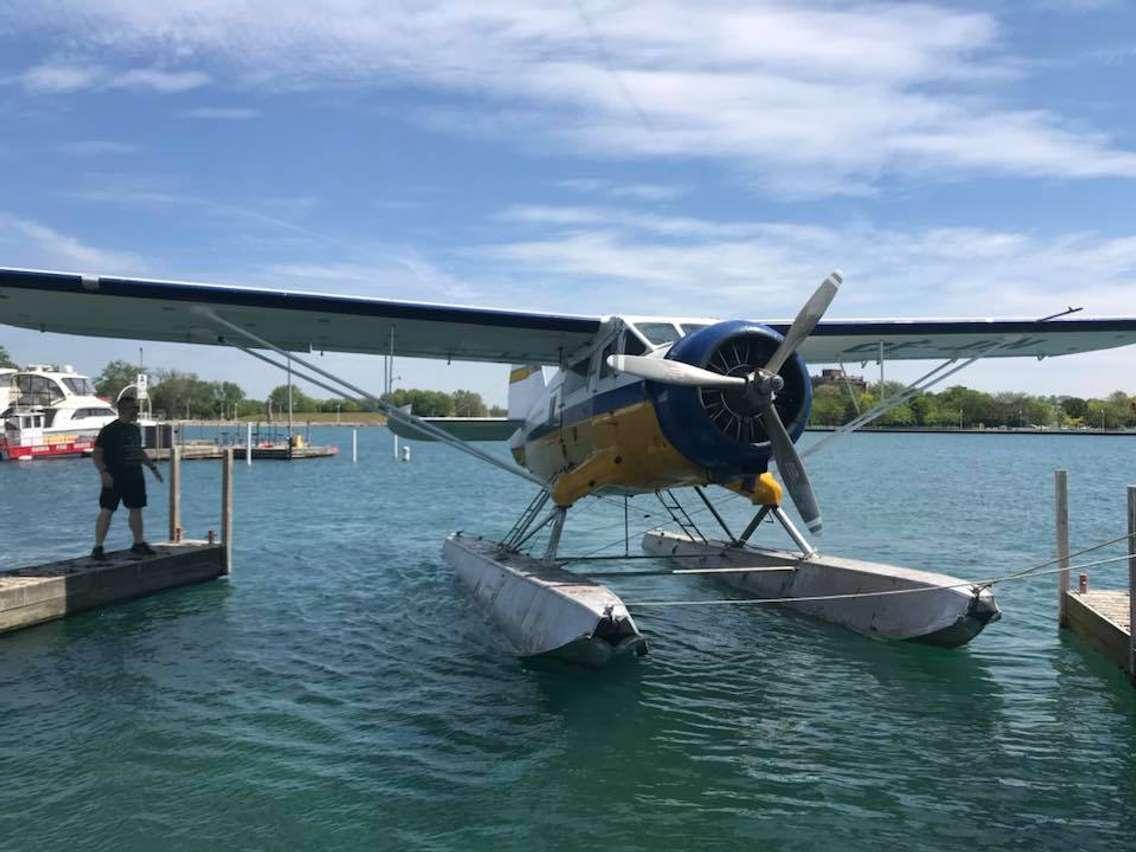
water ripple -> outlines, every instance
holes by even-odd
[[[954,651],[870,641],[775,608],[653,609],[635,613],[652,646],[648,658],[598,673],[516,661],[440,560],[440,536],[450,528],[502,533],[529,495],[504,476],[430,445],[417,445],[412,466],[393,463],[383,430],[363,430],[358,466],[345,457],[308,465],[259,464],[238,470],[236,570],[232,579],[116,606],[0,639],[0,844],[33,834],[42,848],[287,848],[528,849],[615,846],[623,850],[925,846],[929,848],[1123,848],[1136,824],[1136,697],[1115,671],[1054,629],[1052,580],[1003,587],[998,594],[1007,616],[966,649]],[[826,549],[974,577],[1047,559],[1052,534],[1047,492],[1055,457],[1071,470],[1075,546],[1117,534],[1130,444],[1109,440],[872,435],[853,438],[813,474],[828,518]],[[87,537],[92,496],[88,463],[0,466],[0,484],[7,529],[32,529],[49,509],[63,541],[3,540],[12,565],[66,552]],[[185,467],[185,519],[192,532],[217,526],[217,468],[190,464]],[[729,596],[709,581],[631,578],[610,581],[627,600]],[[600,505],[569,524],[582,552],[622,534],[620,507]],[[871,512],[864,509],[864,482],[877,482]],[[148,523],[161,528],[163,505],[154,505]],[[345,433],[329,430],[318,439],[343,442]]]

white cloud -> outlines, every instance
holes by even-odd
[[[1042,236],[1027,232],[958,228],[887,228],[855,223],[831,228],[776,221],[723,221],[643,215],[639,212],[608,208],[528,206],[504,210],[499,219],[523,229],[512,239],[470,250],[474,256],[494,263],[483,274],[527,283],[531,290],[562,298],[557,307],[599,313],[621,312],[750,317],[764,319],[791,317],[812,288],[833,268],[843,268],[847,280],[833,315],[855,317],[922,316],[1044,316],[1075,303],[1096,315],[1129,314],[1136,303],[1136,236],[1107,237],[1091,233]]]
[[[9,265],[18,266],[115,273],[141,272],[145,265],[138,256],[132,253],[113,251],[94,247],[73,236],[63,233],[35,221],[0,212],[0,246]]]
[[[236,121],[247,120],[259,117],[261,114],[259,110],[249,108],[227,107],[200,107],[178,111],[178,115],[186,118],[227,121]]]
[[[60,64],[46,64],[33,67],[24,72],[20,79],[27,90],[39,93],[66,93],[93,87],[102,78],[103,70],[97,67]]]
[[[97,156],[136,153],[139,149],[137,145],[107,140],[82,140],[58,144],[57,149],[62,153],[78,156]]]
[[[121,71],[94,64],[46,63],[28,69],[18,78],[28,92],[42,94],[62,94],[91,89],[122,89],[140,91],[151,91],[163,94],[179,93],[203,86],[211,80],[208,75],[199,71],[169,71],[157,68],[137,68]]]
[[[68,190],[64,195],[70,199],[99,204],[175,210],[193,209],[215,218],[242,222],[243,226],[255,225],[276,233],[283,232],[310,242],[335,243],[335,239],[321,234],[293,221],[290,217],[304,214],[317,203],[310,197],[289,198],[267,197],[248,204],[237,204],[196,194],[178,182],[140,177],[135,175],[108,173],[88,173],[76,189]]]
[[[557,181],[556,186],[583,194],[598,194],[618,198],[652,202],[673,200],[686,194],[688,189],[683,186],[646,183],[625,184],[597,178],[573,178]]]
[[[201,87],[210,81],[209,76],[199,71],[167,71],[151,68],[146,69],[132,69],[113,76],[109,85],[116,88],[150,90],[161,93],[178,93]]]
[[[939,5],[884,2],[850,4],[719,1],[692,6],[677,0],[615,5],[503,0],[481,4],[425,3],[412,7],[335,0],[316,6],[296,0],[202,0],[194,5],[154,4],[146,0],[108,0],[94,5],[77,0],[21,1],[8,16],[8,28],[44,29],[65,36],[78,55],[148,57],[156,64],[174,56],[202,64],[237,87],[293,88],[414,86],[449,96],[436,110],[407,113],[448,131],[492,136],[540,151],[619,158],[704,158],[724,161],[748,174],[753,184],[793,195],[866,194],[887,174],[949,179],[973,173],[1061,178],[1136,177],[1136,153],[1120,148],[1106,133],[1088,131],[1037,105],[1013,103],[1003,84],[1029,67],[1003,47],[1000,22],[991,15]],[[43,91],[71,91],[91,85],[79,63],[27,73]]]
[[[370,245],[356,248],[356,253],[364,255],[363,260],[346,262],[296,262],[269,265],[263,276],[279,287],[283,280],[300,289],[415,301],[454,302],[473,299],[481,294],[474,286],[448,273],[413,249],[407,247]]]

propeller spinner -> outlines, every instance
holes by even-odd
[[[782,390],[783,380],[777,373],[814,329],[832,302],[843,279],[837,270],[826,278],[800,310],[777,349],[764,366],[755,366],[752,373],[745,377],[724,375],[678,361],[642,356],[612,355],[606,360],[611,369],[648,380],[665,384],[741,390],[758,411],[770,441],[773,456],[793,502],[811,532],[819,533],[822,527],[821,514],[810,482],[802,462],[774,404],[777,393]]]

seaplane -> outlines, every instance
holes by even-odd
[[[839,431],[855,429],[982,358],[1046,358],[1136,344],[1136,318],[1072,318],[1077,308],[1037,319],[824,320],[844,278],[836,271],[825,278],[792,321],[671,317],[552,314],[235,286],[0,268],[0,323],[65,334],[229,346],[341,396],[372,404],[404,436],[440,441],[524,480],[536,490],[510,530],[498,539],[458,531],[445,536],[441,552],[471,595],[520,657],[561,659],[596,667],[647,652],[647,644],[628,607],[601,579],[615,572],[578,570],[585,557],[564,557],[561,546],[566,517],[582,501],[653,495],[678,531],[649,530],[642,537],[643,554],[672,566],[659,573],[699,576],[726,583],[742,596],[782,605],[874,638],[956,647],[966,643],[1001,614],[989,586],[943,574],[819,553],[811,538],[823,530],[821,510],[802,459],[839,435],[832,432],[800,454],[796,447],[809,418],[813,392],[808,365],[891,360],[936,360],[931,370]],[[507,364],[510,459],[456,435],[444,420],[421,418],[322,368],[312,356],[331,351],[403,357]],[[752,519],[737,534],[727,525],[708,489],[747,501]],[[752,540],[762,523],[781,525],[796,550],[760,546]],[[717,530],[707,535],[694,519],[708,513]],[[786,494],[807,531],[803,533],[785,509]],[[679,501],[678,489],[700,502],[693,510]]]

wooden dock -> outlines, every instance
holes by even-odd
[[[1058,567],[1063,569],[1058,574],[1059,624],[1081,637],[1129,676],[1136,687],[1136,641],[1131,627],[1136,619],[1136,601],[1133,596],[1136,585],[1136,556],[1128,556],[1129,589],[1090,590],[1086,573],[1080,575],[1077,590],[1070,589],[1067,499],[1067,472],[1059,469],[1055,476],[1056,518]],[[1127,492],[1128,538],[1125,543],[1125,554],[1136,554],[1136,486],[1129,486]]]
[[[167,589],[206,581],[230,574],[232,562],[233,455],[230,448],[222,456],[221,509],[221,537],[216,540],[211,530],[207,540],[187,540],[182,535],[180,488],[180,450],[174,446],[169,473],[169,540],[152,545],[157,552],[152,556],[135,556],[127,550],[107,551],[108,560],[101,561],[85,556],[0,572],[0,634],[54,620],[74,613],[156,593]]]
[[[133,557],[128,550],[109,552],[107,562],[99,562],[87,557],[59,561],[0,573],[0,634],[60,618],[70,614],[133,598],[149,595],[162,590],[215,579],[227,573],[224,545],[187,540],[154,544],[157,556]]]
[[[1131,674],[1130,663],[1131,630],[1130,617],[1130,594],[1122,590],[1107,590],[1081,592],[1069,590],[1066,594],[1065,626],[1084,638],[1116,665]]]
[[[290,453],[287,444],[275,444],[270,446],[253,446],[252,453],[253,460],[295,460],[332,457],[338,454],[338,447],[305,445],[301,447],[292,447]],[[182,460],[220,460],[227,449],[232,449],[237,459],[245,459],[247,450],[243,445],[224,447],[217,444],[204,442],[190,442],[179,447]],[[157,461],[166,461],[170,458],[171,450],[167,448],[147,449],[148,456]]]

